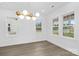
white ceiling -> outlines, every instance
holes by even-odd
[[[0,8],[2,8],[15,11],[16,12],[18,10],[26,10],[34,12],[40,12],[41,15],[48,15],[46,14],[50,13],[50,11],[55,12],[53,10],[57,8],[62,6],[63,5],[68,4],[65,2],[0,2]],[[53,5],[55,7],[50,7]]]

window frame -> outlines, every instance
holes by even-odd
[[[59,34],[59,18],[57,17],[55,17],[52,21],[52,33],[53,35],[57,35],[58,36]],[[55,31],[54,28],[55,27],[57,27],[58,27],[57,32],[57,34],[53,32]],[[56,23],[56,26],[54,24],[54,22],[58,23],[57,25]],[[55,20],[56,20],[57,21],[55,21]]]
[[[63,19],[63,23],[62,26],[63,24],[62,30],[63,28],[62,32],[62,36],[65,38],[74,39],[75,35],[74,36],[75,32],[75,28],[74,25],[76,24],[71,25],[73,26],[73,32],[74,30],[73,35],[73,37],[63,35],[64,33],[64,28],[63,30],[64,26],[64,16],[68,16],[69,15],[74,14],[74,18],[73,19],[75,23],[75,12],[73,11],[68,13],[67,13],[63,15],[62,19],[63,17],[62,21]]]

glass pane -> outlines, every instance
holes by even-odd
[[[41,22],[37,22],[36,25],[36,30],[37,32],[42,30],[42,26]]]
[[[53,28],[52,26],[53,34],[59,35],[57,34],[59,34],[58,30],[59,32],[59,27],[58,29],[59,25],[58,22],[58,18],[54,19],[53,20]]]
[[[74,23],[75,25],[74,18],[74,14],[72,14],[64,16],[63,21],[63,35],[69,37],[74,37]]]

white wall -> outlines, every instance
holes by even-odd
[[[28,43],[38,41],[45,40],[45,39],[52,43],[53,43],[72,52],[79,55],[79,51],[78,53],[79,49],[79,45],[78,47],[79,43],[79,3],[69,3],[66,5],[64,5],[61,7],[51,11],[51,15],[50,13],[48,17],[47,15],[44,20],[44,18],[42,18],[42,25],[43,25],[42,27],[43,29],[41,33],[36,33],[35,28],[35,22],[31,21],[28,21],[24,19],[22,20],[19,19],[18,22],[19,27],[18,25],[18,27],[16,36],[7,36],[7,27],[6,22],[7,16],[11,17],[15,15],[14,11],[9,10],[5,9],[0,9],[0,47],[10,45],[20,44],[24,43]],[[74,11],[75,13],[75,24],[76,22],[75,27],[75,36],[74,38],[70,38],[62,36],[62,23],[63,25],[62,17],[63,15],[68,13],[71,12]],[[56,18],[54,17],[59,17],[59,25],[60,23],[59,28],[60,30],[59,31],[60,35],[58,36],[53,35],[52,32],[52,19]]]
[[[0,47],[5,46],[18,44],[29,43],[39,41],[44,40],[45,36],[44,32],[45,34],[45,28],[43,28],[43,32],[39,33],[36,33],[35,27],[35,23],[37,22],[34,21],[29,21],[25,19],[21,20],[22,19],[17,20],[18,27],[17,28],[17,34],[13,36],[14,35],[7,35],[7,16],[10,17],[15,17],[15,12],[7,9],[0,9]],[[42,24],[45,24],[44,19],[43,17],[42,20]],[[44,27],[44,26],[43,25],[43,27]]]
[[[47,18],[47,35],[46,39],[50,42],[55,44],[61,47],[74,53],[79,55],[79,45],[78,47],[79,43],[79,3],[68,3],[68,4],[64,6],[54,10],[55,11],[50,13],[52,14],[48,16],[50,17]],[[74,36],[76,37],[73,38],[65,37],[62,35],[63,29],[62,30],[63,26],[63,15],[71,12],[74,11],[75,15],[75,28],[74,26],[75,30]],[[52,21],[55,17],[59,17],[59,33],[61,33],[57,36],[52,34]],[[53,10],[52,9],[52,11],[53,11]]]

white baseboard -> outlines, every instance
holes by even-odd
[[[45,39],[41,40],[37,40],[28,42],[22,42],[11,44],[0,45],[0,47],[10,46],[14,45],[23,44],[30,43],[34,42],[43,41],[45,40],[58,46],[74,54],[79,55],[79,50],[70,48],[63,47],[63,46],[53,42],[49,41]]]
[[[79,50],[70,48],[63,47],[63,46],[53,42],[47,40],[47,41],[60,47],[70,52],[79,56]]]
[[[75,49],[65,49],[67,50],[79,56],[79,50]]]
[[[14,45],[25,44],[32,43],[33,42],[44,41],[44,39],[42,40],[35,40],[33,41],[34,40],[30,41],[25,42],[27,41],[23,42],[14,43],[10,44],[11,43],[7,44],[4,44],[0,45],[0,47],[12,46]]]

